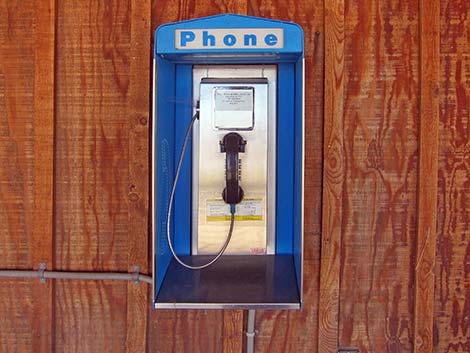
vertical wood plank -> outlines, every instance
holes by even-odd
[[[416,253],[417,259],[415,270],[414,338],[414,353],[432,353],[433,349],[434,292],[434,271],[436,251],[438,170],[439,89],[439,47],[440,43],[439,22],[440,1],[436,0],[420,0],[420,119],[419,148],[418,213]]]
[[[150,79],[151,75],[150,62],[151,32],[150,28],[151,18],[151,0],[136,0],[131,2],[131,24],[130,73],[128,115],[129,133],[129,174],[128,197],[129,203],[128,222],[129,226],[128,231],[128,272],[134,271],[134,266],[139,266],[141,272],[148,273],[148,242],[149,170],[149,129]],[[129,282],[127,290],[127,328],[126,353],[146,352],[148,304],[150,306],[148,286],[142,283],[139,285]]]
[[[244,334],[244,319],[243,310],[224,310],[223,317],[224,322],[223,327],[223,340],[222,344],[224,353],[242,353],[243,351],[245,335]]]
[[[31,268],[33,264],[33,256],[34,250],[31,242],[36,213],[34,209],[36,176],[35,171],[36,160],[35,151],[36,137],[35,131],[40,128],[35,121],[36,97],[35,91],[36,49],[35,43],[37,22],[35,2],[20,3],[6,0],[0,2],[0,225],[0,268]],[[34,333],[33,300],[34,286],[31,280],[0,279],[0,353],[21,352],[34,352]]]
[[[414,282],[417,205],[417,174],[419,103],[419,15],[418,2],[395,0],[387,1],[365,0],[356,2],[347,2],[345,10],[344,122],[343,126],[344,140],[345,172],[344,177],[341,252],[339,338],[340,347],[358,348],[361,353],[371,352],[409,352],[413,350],[414,314],[414,288],[409,284]]]
[[[439,68],[440,88],[440,98],[438,170],[438,221],[435,275],[434,326],[433,335],[433,352],[468,352],[470,348],[470,220],[470,53],[470,5],[469,1],[451,0],[440,1],[440,63]],[[434,109],[434,101],[429,105]]]
[[[318,352],[336,353],[338,346],[339,294],[340,278],[340,255],[342,228],[343,201],[342,197],[345,174],[344,155],[343,120],[344,110],[344,67],[345,5],[343,0],[325,0],[325,87],[324,110],[324,157],[322,235],[319,304]]]
[[[133,15],[131,1],[72,1],[57,1],[57,33],[56,120],[55,245],[56,267],[60,270],[127,271],[130,263],[140,255],[145,244],[138,244],[133,250],[128,248],[134,239],[141,240],[144,236],[133,232],[141,230],[140,222],[146,222],[140,211],[145,200],[146,173],[137,182],[134,178],[141,162],[140,155],[136,166],[130,166],[135,160],[129,154],[132,149],[131,142],[141,135],[130,138],[131,133],[143,134],[129,115],[130,111],[140,111],[142,103],[136,100],[138,82],[133,79],[146,81],[148,77],[131,77],[131,72],[136,73],[135,62],[131,68],[133,46],[131,28]],[[137,314],[130,306],[142,307],[140,292],[133,292],[125,282],[105,281],[57,281],[55,287],[55,352],[125,352],[135,345],[141,348],[145,333],[127,332],[128,328],[137,322],[128,323],[128,314],[134,319]],[[136,197],[129,189],[133,182],[144,199],[134,203]],[[128,219],[142,217],[131,224]],[[137,302],[128,301],[128,295]],[[141,95],[149,94],[144,90]]]
[[[323,120],[323,85],[324,63],[324,15],[323,0],[308,1],[302,0],[290,2],[251,0],[248,4],[248,15],[296,22],[301,26],[304,32],[305,60],[305,177],[305,198],[304,213],[305,217],[304,226],[304,260],[303,307],[302,311],[282,310],[257,310],[255,327],[257,332],[255,339],[255,352],[277,353],[290,351],[301,352],[317,352],[318,311],[318,296],[321,218],[322,152]]]
[[[243,310],[225,310],[223,314],[223,353],[242,353],[243,349],[243,341],[245,337],[243,334],[243,325],[244,321],[243,316]]]
[[[34,138],[35,142],[34,153],[34,221],[32,235],[32,256],[33,268],[38,269],[40,262],[45,263],[48,269],[53,269],[53,200],[54,126],[54,90],[55,16],[55,0],[49,0],[36,3],[35,13],[36,17],[35,47],[35,68],[34,91],[35,123]],[[50,280],[43,284],[36,280],[33,283],[33,338],[32,343],[35,352],[41,353],[52,352],[53,348],[53,290],[54,282]]]

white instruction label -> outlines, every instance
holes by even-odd
[[[236,205],[236,210],[235,221],[263,221],[262,209],[263,211],[263,198],[256,199],[245,199]],[[230,206],[221,199],[208,199],[206,205],[206,221],[229,221],[231,217],[230,214]]]
[[[238,89],[230,88],[231,89],[224,88],[220,88],[215,90],[215,111],[253,111],[253,88]]]

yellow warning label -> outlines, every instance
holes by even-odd
[[[263,221],[263,208],[264,200],[261,198],[247,198],[235,206],[236,208],[235,221]],[[215,222],[230,221],[231,217],[230,212],[230,206],[221,199],[208,199],[206,203],[206,221]]]
[[[253,215],[254,216],[237,216],[236,214],[235,219],[235,221],[262,221],[262,219],[263,219],[261,215],[257,216]],[[207,216],[206,219],[208,221],[230,221],[231,217],[232,216]]]

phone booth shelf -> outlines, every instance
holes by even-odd
[[[226,14],[162,25],[155,32],[152,158],[152,187],[153,277],[153,303],[155,308],[190,309],[216,309],[227,308],[250,309],[263,308],[300,309],[302,304],[304,138],[304,71],[303,34],[301,27],[294,23],[232,14]],[[226,254],[211,266],[198,270],[191,270],[180,265],[172,255],[167,239],[167,219],[170,196],[187,128],[196,110],[194,101],[196,82],[195,69],[205,65],[223,69],[232,66],[241,72],[252,66],[274,68],[273,83],[275,99],[275,110],[271,109],[274,119],[273,160],[269,161],[274,175],[267,176],[266,189],[272,188],[271,199],[263,210],[275,214],[265,236],[273,241],[271,248],[259,254]],[[215,256],[195,254],[192,242],[196,218],[192,206],[195,198],[193,189],[194,175],[193,147],[190,141],[182,163],[174,199],[169,233],[177,256],[191,266],[210,261]]]

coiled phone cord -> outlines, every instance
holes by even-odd
[[[185,135],[184,141],[177,166],[175,177],[172,187],[170,195],[168,210],[167,215],[167,239],[170,250],[173,256],[177,262],[186,268],[193,270],[197,270],[205,268],[211,265],[217,261],[224,253],[230,242],[232,235],[234,226],[235,216],[235,204],[230,204],[230,209],[231,215],[230,222],[230,226],[226,240],[222,247],[215,257],[212,260],[205,264],[197,266],[188,265],[180,259],[174,250],[170,235],[170,222],[175,191],[181,168],[185,152],[193,126],[195,122],[199,117],[199,111],[198,109],[192,118]]]

